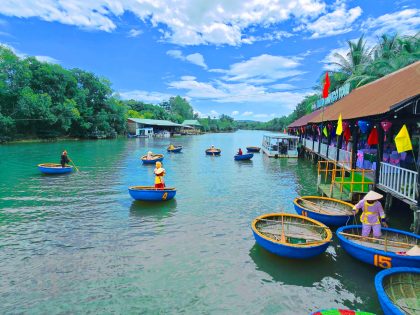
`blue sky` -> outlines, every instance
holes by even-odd
[[[176,95],[187,97],[194,108],[200,115],[213,117],[223,113],[238,119],[248,119],[265,121],[290,113],[301,99],[311,91],[322,71],[331,68],[328,63],[334,60],[333,53],[346,53],[346,39],[356,39],[365,34],[369,46],[374,46],[378,35],[399,31],[404,34],[414,34],[420,31],[420,3],[412,0],[391,1],[321,0],[97,0],[2,0],[0,8],[0,43],[11,47],[21,56],[30,55],[44,61],[59,63],[66,68],[80,68],[110,78],[115,91],[124,99],[136,99],[151,103],[157,103]]]

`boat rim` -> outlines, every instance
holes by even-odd
[[[302,216],[293,214],[283,214],[283,216],[301,218],[307,221],[314,223],[318,226],[323,227],[324,229],[327,233],[327,237],[320,241],[319,242],[306,245],[304,244],[293,244],[285,242],[278,241],[274,239],[268,237],[264,235],[257,230],[255,225],[258,221],[258,219],[262,219],[273,216],[282,216],[282,214],[280,213],[273,213],[269,214],[265,214],[258,217],[252,222],[252,230],[258,234],[261,237],[274,243],[280,244],[285,246],[296,247],[306,247],[304,248],[316,247],[324,244],[332,240],[332,232],[327,226],[320,222],[307,217]]]
[[[38,167],[51,168],[64,168],[60,165],[62,164],[54,163],[45,163],[41,164],[38,164]],[[69,165],[65,165],[64,169],[65,168],[73,168],[73,166]],[[47,165],[52,165],[57,166],[55,167],[45,166]]]
[[[160,192],[171,191],[177,191],[176,188],[172,188],[166,187],[164,189],[156,188],[152,186],[133,186],[128,188],[130,189],[128,190],[143,191],[156,191]]]
[[[174,146],[174,149],[170,149],[170,147],[165,148],[168,150],[173,150],[181,148],[183,148],[183,146]]]
[[[221,152],[221,149],[214,148],[216,149],[213,149],[219,152]],[[207,149],[204,151],[208,152],[212,152],[210,150],[212,149]]]
[[[396,253],[388,251],[386,252],[383,250],[376,249],[360,245],[353,242],[348,239],[344,236],[339,233],[351,228],[358,228],[362,229],[362,225],[349,225],[347,226],[343,226],[338,228],[336,232],[336,234],[340,241],[344,241],[350,243],[354,246],[360,249],[366,250],[376,254],[379,253],[386,253],[387,256],[389,256],[401,259],[418,260],[420,261],[420,256],[413,256],[397,255]],[[393,232],[403,234],[414,237],[420,240],[420,236],[412,233],[400,230],[389,228],[380,227],[382,228],[380,230]]]
[[[141,159],[142,160],[150,161],[157,160],[164,157],[164,155],[162,154],[152,154],[152,157],[155,156],[158,158],[154,158],[150,160],[145,159],[147,158],[147,155],[142,156]]]
[[[352,211],[348,214],[329,214],[331,215],[321,213],[307,208],[306,207],[299,204],[298,203],[299,198],[302,199],[319,199],[336,201],[336,202],[347,205],[353,208],[354,205],[343,201],[332,198],[324,197],[310,196],[306,196],[304,197],[296,197],[294,201],[294,204],[306,210],[307,211],[315,213],[322,215],[329,216],[346,216],[356,215],[359,211],[359,209],[356,209],[356,213],[351,213]]]
[[[248,148],[255,149],[261,149],[261,147],[246,147],[248,150]]]

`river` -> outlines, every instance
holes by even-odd
[[[343,307],[383,314],[374,287],[374,276],[380,270],[352,258],[344,252],[336,238],[325,254],[309,260],[292,260],[271,254],[256,244],[250,226],[254,218],[265,213],[279,212],[282,204],[286,213],[294,213],[293,201],[296,196],[314,195],[316,191],[316,166],[302,159],[271,159],[258,152],[251,161],[234,161],[233,156],[239,148],[261,145],[263,132],[259,131],[239,131],[235,133],[211,134],[161,139],[125,139],[86,141],[64,141],[0,145],[0,292],[1,296],[0,313],[11,314],[140,314],[282,314],[305,315],[319,309]],[[143,166],[139,158],[149,151],[165,154],[166,185],[178,189],[175,199],[162,203],[135,202],[128,193],[129,186],[154,184],[153,166]],[[38,163],[58,163],[64,148],[81,171],[59,176],[42,175],[37,168]],[[223,150],[221,156],[206,156],[203,151],[212,145]],[[165,149],[171,143],[185,146],[181,153],[168,154]]]

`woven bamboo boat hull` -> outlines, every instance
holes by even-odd
[[[174,188],[166,188],[166,187],[162,190],[157,190],[152,186],[135,186],[129,188],[129,192],[132,198],[136,200],[147,201],[166,201],[170,200],[174,198],[177,190]]]
[[[250,160],[253,156],[253,154],[245,154],[243,155],[235,155],[234,158],[236,160]]]
[[[182,152],[180,151],[184,148],[181,146],[177,146],[179,147],[175,147],[173,150],[169,149],[169,147],[167,148],[167,152]]]
[[[384,240],[384,236],[387,235],[388,240],[387,251],[385,251],[384,242],[373,243],[367,240],[365,241],[359,238],[355,239],[345,236],[339,233],[345,233],[352,234],[359,230],[360,234],[362,230],[362,226],[350,225],[351,226],[340,227],[336,233],[344,250],[350,255],[355,258],[369,264],[385,269],[393,267],[415,267],[420,268],[420,256],[409,256],[398,254],[396,252],[403,252],[408,250],[412,247],[406,247],[393,246],[392,240],[404,242],[402,241],[408,240],[410,246],[416,245],[420,245],[420,236],[415,234],[399,230],[387,228],[382,228],[382,235],[381,239]]]
[[[259,147],[246,147],[247,151],[250,152],[260,152],[261,148]]]
[[[375,286],[381,306],[385,314],[386,315],[402,315],[406,314],[415,315],[420,314],[420,269],[416,268],[406,268],[403,267],[399,268],[395,268],[384,270],[378,273],[375,278]]]
[[[307,197],[301,197],[301,199],[308,200],[314,203],[323,203],[340,210],[340,212],[334,212],[335,214],[329,214],[325,212],[330,212],[327,208],[323,208],[321,204],[321,209],[326,211],[324,212],[321,211],[315,211],[317,210],[315,206],[311,206],[304,204],[297,198],[294,201],[294,207],[297,214],[313,219],[322,223],[328,226],[342,226],[353,222],[355,214],[352,213],[353,205],[342,201],[330,198],[321,197],[313,196]],[[341,212],[341,208],[345,212],[348,214],[338,214]]]
[[[46,163],[44,164],[39,164],[38,167],[39,171],[45,174],[59,174],[68,173],[72,171],[73,167],[69,165],[67,165],[63,168],[61,165],[61,164],[50,163]]]
[[[145,164],[156,164],[154,163],[163,161],[164,157],[162,154],[152,154],[152,160],[148,160],[146,159],[147,157],[146,155],[141,157],[142,162]]]
[[[291,258],[304,259],[317,256],[325,252],[332,237],[331,231],[323,224],[311,219],[301,216],[289,214],[284,214],[285,234],[289,232],[287,229],[287,219],[291,222],[296,222],[300,221],[305,225],[310,225],[317,229],[322,231],[322,235],[319,242],[313,242],[310,244],[300,243],[302,244],[293,244],[289,242],[284,243],[277,239],[265,235],[259,222],[263,220],[270,220],[274,218],[280,218],[282,214],[266,214],[268,215],[263,215],[255,219],[252,224],[252,230],[256,241],[261,247],[274,254],[281,256]],[[281,222],[280,220],[275,222]]]
[[[323,310],[317,311],[311,314],[312,315],[376,315],[372,313],[363,312],[361,311],[357,311],[338,309],[325,309]]]
[[[219,155],[221,154],[221,150],[219,149],[215,149],[214,153],[213,151],[212,153],[210,149],[206,149],[205,151],[206,155]]]

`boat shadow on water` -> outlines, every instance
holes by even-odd
[[[170,217],[174,215],[177,209],[177,204],[176,199],[172,199],[168,201],[157,202],[149,201],[141,201],[137,200],[133,201],[129,209],[130,215],[131,217],[142,218],[149,218],[153,217],[159,220]]]

